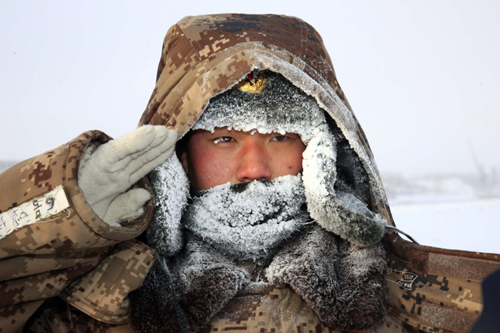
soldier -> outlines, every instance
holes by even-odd
[[[368,178],[353,155],[341,157],[349,166],[351,179],[337,175],[336,159],[336,143],[346,139],[334,136],[318,103],[279,74],[254,70],[234,87],[212,98],[202,115],[191,128],[178,149],[182,169],[175,155],[154,171],[151,178],[158,202],[156,215],[147,231],[147,241],[161,256],[142,288],[132,295],[132,324],[137,331],[153,332],[160,328],[173,332],[199,331],[209,323],[211,331],[223,330],[242,322],[253,332],[262,329],[288,332],[297,326],[307,329],[366,329],[378,324],[384,316],[387,293],[385,278],[385,256],[380,241],[384,233],[384,220],[368,208]],[[191,199],[187,206],[187,197],[179,203],[188,186],[171,188],[171,184],[187,184],[186,173],[191,186]],[[173,213],[172,197],[179,208],[186,205],[185,212],[169,215],[162,212]],[[241,294],[250,290],[256,295],[249,299]],[[296,313],[289,319],[285,319],[290,310]],[[336,179],[337,187],[329,186],[332,179]],[[171,285],[175,288],[158,288],[158,285]],[[186,229],[182,240],[181,226]]]
[[[115,141],[98,131],[86,132],[67,144],[14,166],[0,176],[0,188],[9,190],[0,196],[0,331],[69,332],[73,331],[206,332],[244,330],[252,332],[330,332],[334,330],[369,330],[379,332],[447,331],[464,332],[471,327],[481,309],[480,282],[500,265],[498,256],[428,248],[404,241],[394,233],[385,233],[385,224],[393,225],[383,187],[366,139],[338,83],[332,65],[318,32],[298,18],[272,15],[224,14],[185,18],[171,28],[165,38],[156,86],[137,130]],[[152,169],[151,182],[144,178]]]

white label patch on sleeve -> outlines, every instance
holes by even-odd
[[[5,212],[0,214],[0,239],[4,238],[15,230],[22,228],[24,226],[49,220],[55,215],[70,207],[70,206],[62,185],[59,185],[49,192],[40,197],[34,199],[24,203],[17,207],[14,207]]]

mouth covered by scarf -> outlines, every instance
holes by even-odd
[[[185,227],[230,257],[241,260],[251,260],[261,263],[272,256],[281,244],[304,226],[310,218],[305,207],[306,200],[301,174],[283,176],[267,182],[257,181],[233,185],[229,183],[223,184],[204,191],[192,191],[192,202],[188,207],[183,217],[183,223]]]

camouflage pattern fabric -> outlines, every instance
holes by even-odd
[[[40,307],[38,311],[33,315],[27,323],[23,332],[28,333],[46,333],[48,332],[61,333],[131,333],[132,332],[127,324],[119,325],[109,324],[96,320],[82,312],[72,307],[57,297],[46,301],[43,307]]]
[[[390,292],[389,311],[402,321],[425,332],[469,332],[481,313],[483,302],[481,288],[481,283],[487,276],[500,268],[500,255],[453,250],[442,249],[418,245],[404,240],[394,234],[390,234],[385,239],[389,272],[387,278]]]
[[[71,283],[63,292],[60,297],[72,305],[93,318],[106,323],[116,324],[128,322],[128,293],[140,287],[156,257],[156,253],[145,245],[135,240],[130,240],[118,244],[107,257],[103,260],[90,272],[82,278]]]
[[[290,288],[286,286],[276,286],[266,283],[253,283],[242,291],[217,315],[211,321],[200,333],[223,332],[239,332],[288,333],[304,333],[308,332],[321,333],[340,333],[340,330],[333,330],[322,324],[318,317],[308,306],[303,299]],[[369,333],[408,333],[413,331],[406,329],[404,324],[393,316],[387,316],[378,326],[364,332]]]
[[[87,203],[77,183],[78,166],[81,155],[88,145],[103,143],[111,139],[101,132],[89,131],[66,144],[14,166],[0,175],[0,187],[2,191],[0,198],[0,212],[9,212],[11,208],[36,199],[62,184],[71,207],[56,215],[17,229],[0,239],[0,333],[20,331],[28,319],[47,299],[62,295],[71,304],[97,319],[111,323],[127,321],[125,298],[129,291],[139,287],[154,260],[155,252],[133,239],[146,229],[153,212],[153,202],[148,202],[143,217],[122,227],[112,227],[100,220]],[[92,303],[92,294],[101,293],[99,302]],[[150,190],[150,184],[143,179],[138,185]],[[112,278],[120,280],[112,285]],[[91,271],[83,280],[78,279]],[[105,277],[98,278],[105,271]],[[82,295],[84,289],[87,293]]]

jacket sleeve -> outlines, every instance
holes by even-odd
[[[470,331],[481,313],[483,306],[481,283],[487,276],[500,268],[500,255],[494,254],[443,249],[415,244],[402,239],[396,233],[387,233],[384,243],[387,254],[387,261],[389,272],[386,278],[389,288],[389,313],[400,319],[405,324],[426,332],[442,332],[465,333]]]
[[[139,218],[122,227],[113,227],[104,222],[92,211],[78,185],[78,171],[80,160],[85,149],[90,145],[99,145],[110,140],[107,135],[99,131],[90,131],[82,134],[73,140],[55,149],[15,165],[0,175],[0,332],[15,331],[22,328],[24,323],[45,299],[59,295],[71,282],[89,272],[105,258],[116,250],[116,244],[133,239],[145,230],[151,219],[154,207],[153,199],[145,205],[145,213]],[[149,182],[144,178],[136,184],[152,192]],[[154,251],[146,249],[148,260],[152,259]],[[9,328],[5,328],[4,324],[8,324]]]

